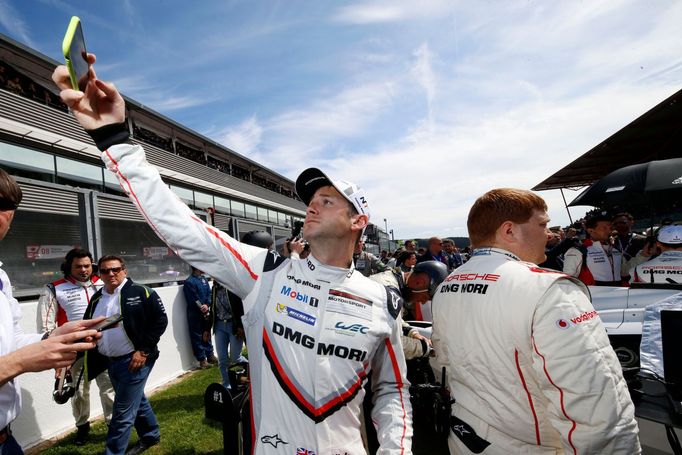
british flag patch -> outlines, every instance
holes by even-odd
[[[305,448],[299,447],[297,447],[296,455],[315,455],[317,454],[313,451]]]

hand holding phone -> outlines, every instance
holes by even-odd
[[[98,324],[91,328],[100,332],[115,327],[122,319],[122,314],[115,314],[108,317]]]
[[[79,123],[87,130],[94,130],[104,126],[125,122],[125,101],[113,84],[102,81],[98,79],[93,67],[96,60],[95,55],[86,51],[80,20],[75,16],[70,23],[62,45],[62,49],[67,65],[58,65],[53,73],[52,79],[60,90],[60,98],[68,106]]]
[[[72,86],[74,90],[85,91],[90,76],[91,68],[88,60],[84,37],[80,20],[77,16],[73,16],[66,31],[62,45],[62,50],[69,73]]]

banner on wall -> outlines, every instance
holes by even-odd
[[[31,244],[26,246],[26,258],[30,260],[62,259],[64,258],[67,252],[76,247],[73,245],[45,245]]]

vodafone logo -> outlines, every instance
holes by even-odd
[[[567,329],[571,326],[570,322],[564,319],[558,319],[555,324],[558,328],[563,330]]]
[[[597,317],[598,315],[597,311],[592,311],[586,312],[577,317],[573,318],[571,318],[571,322],[575,324],[581,323]]]
[[[576,317],[573,317],[569,319],[560,319],[556,320],[555,325],[560,329],[564,330],[574,326],[590,320],[598,316],[597,311],[591,311],[585,312]]]

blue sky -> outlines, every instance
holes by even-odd
[[[374,222],[382,226],[385,217],[398,238],[466,235],[466,215],[475,198],[492,187],[532,187],[676,91],[682,86],[682,1],[457,1],[447,0],[338,2],[324,1],[122,1],[0,0],[0,31],[59,61],[62,36],[71,15],[81,16],[89,50],[98,55],[98,77],[114,81],[124,94],[191,128],[293,179],[306,167],[317,166],[338,177],[357,182],[367,190]],[[539,193],[548,201],[553,224],[569,223],[559,191]],[[587,208],[572,209],[573,217],[582,215]]]

